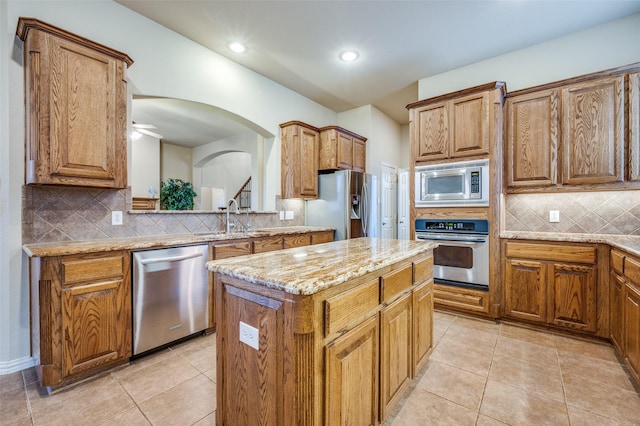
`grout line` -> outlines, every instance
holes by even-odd
[[[21,374],[23,385],[23,389],[25,396],[26,403],[29,416],[32,426],[35,426],[35,421],[33,415],[32,409],[26,383],[25,373],[28,369],[27,370],[23,370],[22,369]]]

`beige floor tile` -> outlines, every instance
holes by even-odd
[[[100,424],[112,419],[122,412],[134,407],[134,403],[124,390],[110,375],[94,383],[81,385],[76,390],[83,390],[73,397],[45,407],[33,412],[34,425],[61,425],[66,426]]]
[[[500,335],[506,337],[540,345],[555,348],[556,346],[556,341],[553,335],[549,333],[530,329],[514,325],[502,324],[500,331]]]
[[[611,362],[589,357],[581,356],[566,352],[559,352],[558,357],[563,376],[586,377],[590,379],[631,391],[636,391],[628,374],[619,362]]]
[[[215,426],[216,424],[216,420],[215,416],[216,416],[215,410],[214,412],[210,414],[204,418],[194,424],[194,426]]]
[[[448,339],[445,334],[430,356],[430,360],[436,361],[459,368],[483,377],[487,377],[493,355],[492,351],[482,347],[470,347],[466,344],[453,339]]]
[[[145,355],[143,357],[134,359],[124,368],[114,371],[112,374],[119,378],[129,375],[146,368],[159,362],[165,362],[171,359],[179,358],[178,354],[168,349],[164,349]]]
[[[511,425],[570,425],[565,403],[542,397],[535,393],[525,391],[492,380],[488,380],[480,411],[480,413]]]
[[[507,424],[482,414],[480,414],[477,419],[476,426],[498,426],[507,425]]]
[[[571,406],[610,418],[622,423],[631,424],[640,424],[640,395],[634,391],[629,391],[622,388],[598,381],[585,377],[563,376],[567,405]]]
[[[13,418],[6,418],[0,417],[1,419],[0,424],[3,426],[32,426],[31,416],[27,414],[27,415],[19,417]]]
[[[557,351],[552,348],[500,335],[498,338],[495,349],[495,356],[507,356],[525,362],[538,364],[543,366],[558,365],[557,355]]]
[[[401,426],[431,425],[452,426],[459,426],[474,425],[477,416],[477,412],[454,403],[446,399],[420,389],[415,389],[409,397],[405,400],[403,405],[394,417],[385,422],[386,425]]]
[[[444,336],[445,338],[449,338],[460,342],[470,346],[482,348],[488,351],[493,351],[497,340],[498,334],[495,332],[488,332],[480,329],[470,328],[465,325],[461,325],[457,323],[453,323],[447,330]]]
[[[19,419],[29,415],[29,414],[26,396],[23,388],[18,388],[14,386],[7,390],[3,389],[0,393],[0,419],[12,420],[13,419]],[[12,384],[8,381],[3,382],[10,385]]]
[[[202,373],[212,381],[212,382],[216,383],[216,368],[213,368]]]
[[[0,397],[2,397],[5,392],[13,391],[17,389],[20,390],[24,389],[24,384],[22,372],[18,371],[13,373],[4,375],[0,375]]]
[[[481,331],[488,333],[493,333],[498,334],[500,329],[500,325],[494,321],[463,317],[457,316],[451,325],[451,326],[460,327]]]
[[[489,375],[489,379],[504,384],[509,385],[534,394],[543,395],[548,398],[560,401],[564,403],[565,399],[560,369],[556,363],[552,363],[545,365],[531,363],[507,356],[496,354],[493,359]]]
[[[567,352],[571,354],[576,354],[581,356],[585,356],[612,362],[619,362],[612,346],[608,344],[589,341],[563,336],[554,336],[558,352]]]
[[[104,422],[101,426],[119,425],[128,426],[150,426],[151,424],[137,406],[135,406],[127,410]]]
[[[425,371],[420,380],[416,385],[416,389],[422,389],[470,409],[477,411],[479,408],[486,381],[486,378],[452,366],[435,361],[429,361]]]
[[[33,367],[22,371],[24,382],[27,385],[38,381],[37,372],[36,374],[35,367]]]
[[[200,372],[203,373],[208,370],[216,368],[216,352],[215,346],[207,345],[209,346],[197,345],[185,348],[180,352],[180,356]]]
[[[619,425],[619,423],[612,419],[574,407],[568,405],[569,420],[570,418],[571,425],[588,426],[612,426]]]
[[[434,311],[434,322],[448,326],[451,323],[456,319],[456,315],[447,312],[441,311],[436,311],[438,310]]]
[[[203,419],[215,411],[216,395],[215,384],[205,376],[201,374],[139,404],[139,407],[152,424],[157,426],[166,425],[190,425]]]
[[[118,378],[124,388],[138,405],[144,401],[178,385],[200,374],[198,370],[177,355],[165,361],[157,362],[135,372]]]

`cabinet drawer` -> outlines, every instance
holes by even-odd
[[[332,231],[327,231],[325,232],[315,233],[311,235],[311,244],[319,244],[329,242],[333,242],[334,240],[334,232]]]
[[[266,238],[254,241],[253,242],[253,253],[260,253],[278,250],[281,250],[283,247],[283,241],[282,237],[269,237],[271,238]]]
[[[311,234],[299,234],[301,235],[287,236],[284,237],[284,249],[291,248],[311,245]]]
[[[379,305],[379,289],[378,278],[374,280],[326,300],[325,305],[325,336],[340,330],[349,323],[365,315],[370,311]]]
[[[215,260],[245,255],[251,254],[251,242],[242,242],[240,243],[235,243],[225,244],[213,245],[212,249],[213,255],[213,259]]]
[[[433,260],[432,255],[428,257],[413,263],[413,283],[418,284],[433,276]]]
[[[401,267],[401,269],[399,269],[386,274],[380,278],[381,290],[381,302],[386,300],[412,286],[413,280],[413,275],[412,264]]]
[[[596,247],[592,246],[566,245],[544,244],[517,242],[510,241],[506,243],[506,256],[510,257],[565,262],[595,264],[596,260]]]
[[[444,285],[434,284],[434,303],[437,305],[441,305],[457,309],[468,310],[475,312],[489,313],[489,297],[488,292],[484,292],[477,290],[453,287]]]
[[[109,256],[92,257],[91,255],[73,256],[63,258],[62,263],[62,280],[63,284],[71,284],[91,280],[98,280],[106,278],[121,277],[124,272],[124,256],[123,252],[117,252]]]
[[[628,257],[624,257],[624,276],[631,280],[635,285],[640,285],[640,261],[634,258]]]
[[[620,252],[613,250],[611,252],[610,260],[611,264],[611,268],[619,275],[623,275],[624,270],[623,267],[625,256]]]

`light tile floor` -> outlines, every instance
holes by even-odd
[[[478,320],[436,311],[434,333],[435,347],[427,366],[412,384],[410,391],[391,414],[385,425],[591,425],[640,424],[640,395],[609,345],[585,341],[510,325]],[[215,334],[196,338],[134,361],[130,365],[98,378],[47,396],[37,384],[34,370],[30,369],[0,377],[0,425],[215,425]]]

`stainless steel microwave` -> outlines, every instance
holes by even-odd
[[[476,206],[489,206],[489,160],[479,160],[415,167],[415,207]]]

